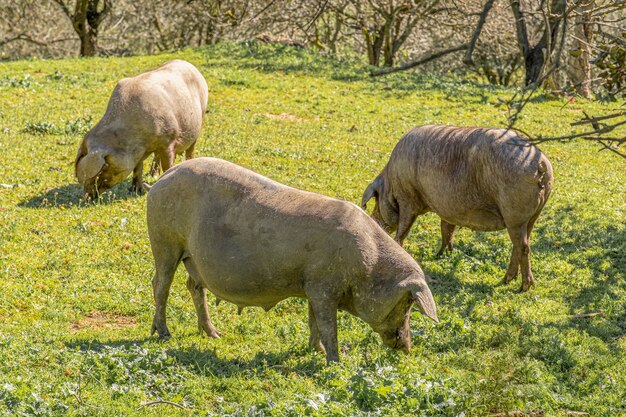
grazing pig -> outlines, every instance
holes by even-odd
[[[377,225],[363,210],[351,203],[288,187],[229,162],[212,158],[197,158],[180,164],[166,172],[152,187],[147,196],[147,223],[156,272],[152,282],[156,309],[152,327],[162,338],[170,335],[166,323],[166,304],[171,283],[178,265],[182,261],[189,275],[187,284],[197,312],[199,329],[214,337],[219,336],[209,318],[206,302],[206,289],[220,299],[232,302],[242,308],[248,306],[259,306],[268,310],[287,297],[300,297],[309,300],[310,347],[326,351],[327,361],[338,361],[337,309],[345,310],[366,321],[388,346],[408,352],[410,348],[409,320],[413,302],[427,316],[437,321],[435,303],[420,266]]]
[[[547,200],[552,187],[553,175],[550,161],[534,146],[530,145],[516,133],[500,129],[472,128],[430,125],[413,129],[401,139],[392,152],[389,161],[380,174],[365,190],[362,200],[362,208],[373,196],[376,201],[372,216],[388,233],[397,230],[395,240],[401,245],[418,215],[431,211],[441,218],[442,243],[439,254],[452,249],[452,238],[456,225],[480,231],[494,231],[506,228],[513,244],[511,260],[503,282],[508,283],[516,277],[521,266],[522,280],[521,292],[528,290],[534,283],[530,265],[529,239],[532,228]]]
[[[206,81],[198,70],[191,63],[181,60],[172,60],[156,69],[131,78],[122,79],[114,89],[103,117],[85,136],[80,145],[75,161],[75,173],[86,194],[94,196],[122,181],[133,171],[132,191],[141,192],[145,190],[142,181],[143,160],[152,153],[165,171],[174,164],[175,156],[184,152],[187,159],[192,158],[195,144],[200,132],[203,118],[207,105],[208,92]]]

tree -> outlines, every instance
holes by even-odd
[[[525,85],[527,86],[537,82],[541,76],[542,72],[552,53],[554,51],[559,29],[561,23],[565,28],[566,6],[566,0],[552,0],[546,4],[549,6],[546,10],[542,10],[544,19],[543,32],[539,40],[535,45],[531,45],[526,22],[526,13],[521,9],[521,0],[510,0],[510,4],[514,15],[516,31],[519,46],[524,58],[526,74],[525,79]]]
[[[395,64],[397,53],[414,31],[420,20],[438,11],[436,7],[441,0],[386,0],[382,1],[366,0],[348,0],[345,4],[331,6],[336,13],[342,16],[346,26],[356,29],[360,34],[366,50],[369,65],[391,67]]]
[[[626,151],[619,146],[626,144],[626,135],[619,133],[618,128],[622,126],[626,125],[626,111],[619,111],[607,115],[595,117],[591,117],[584,113],[584,117],[570,125],[575,126],[585,126],[585,130],[580,133],[575,133],[556,137],[530,136],[531,142],[536,144],[553,141],[570,141],[576,139],[580,139],[590,141],[594,141],[601,145],[601,150],[608,150],[626,159]]]
[[[95,56],[98,50],[98,33],[100,25],[110,11],[112,5],[111,0],[103,0],[102,3],[98,0],[75,0],[73,13],[64,0],[54,0],[61,8],[64,13],[71,22],[74,29],[80,39],[80,56]]]
[[[593,34],[593,13],[595,0],[581,0],[575,10],[575,14],[573,36],[573,47],[570,51],[568,66],[567,71],[576,91],[582,96],[588,99],[593,97],[591,82],[591,50]]]

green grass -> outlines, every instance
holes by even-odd
[[[442,323],[430,323],[416,311],[412,316],[413,350],[408,356],[386,349],[367,325],[346,313],[339,316],[340,363],[326,367],[324,356],[307,350],[306,302],[295,299],[284,301],[268,313],[251,307],[238,317],[235,305],[209,306],[213,321],[224,337],[211,341],[197,333],[195,314],[181,267],[171,291],[168,315],[172,339],[162,342],[149,335],[153,311],[151,289],[153,268],[145,221],[145,198],[127,194],[128,179],[94,204],[82,201],[73,174],[73,162],[82,134],[101,117],[116,80],[154,67],[170,58],[188,59],[202,71],[210,88],[210,105],[196,153],[228,159],[289,185],[357,202],[369,181],[382,169],[395,142],[411,127],[427,123],[503,126],[507,114],[497,98],[508,99],[514,92],[446,77],[406,73],[380,79],[368,79],[365,68],[350,62],[336,62],[306,51],[244,43],[144,57],[0,63],[0,405],[0,415],[181,415],[289,415],[480,416],[515,411],[565,417],[570,410],[597,416],[626,416],[626,161],[586,143],[545,144],[541,147],[554,164],[555,189],[532,235],[532,259],[537,287],[518,295],[519,280],[509,286],[498,286],[507,265],[511,245],[505,232],[477,233],[462,229],[456,237],[456,252],[440,260],[434,256],[439,244],[438,218],[431,214],[419,218],[406,243],[407,250],[440,283],[432,286]],[[563,101],[540,95],[523,113],[519,127],[549,136],[566,133],[583,110],[597,115],[613,107],[582,100],[565,106]],[[603,312],[585,319],[576,314]]]

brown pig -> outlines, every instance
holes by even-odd
[[[80,145],[75,161],[75,173],[86,194],[94,196],[122,181],[132,172],[133,178],[131,190],[141,193],[144,189],[142,182],[143,160],[153,153],[156,161],[165,171],[174,164],[175,156],[184,152],[187,159],[192,158],[195,144],[200,132],[203,118],[207,105],[208,94],[206,81],[198,70],[191,63],[181,60],[172,60],[153,70],[134,77],[120,80],[113,92],[103,117],[85,136]]]
[[[325,351],[327,361],[338,361],[337,310],[344,310],[366,321],[388,346],[408,352],[410,348],[410,314],[413,303],[427,316],[437,321],[435,302],[420,266],[361,209],[354,204],[286,186],[227,161],[211,158],[198,158],[181,163],[168,171],[152,186],[147,198],[147,223],[156,272],[152,283],[156,309],[152,327],[162,338],[170,335],[166,322],[166,303],[175,271],[182,260],[189,275],[187,285],[195,305],[199,329],[214,337],[219,337],[210,320],[206,304],[206,289],[220,299],[232,302],[240,307],[259,306],[267,310],[288,297],[306,298],[309,303],[310,347]]]
[[[511,259],[503,282],[507,283],[516,278],[521,267],[522,281],[521,291],[527,291],[534,283],[530,265],[530,249],[529,242],[531,231],[551,192],[553,179],[552,165],[541,151],[514,132],[501,129],[473,128],[431,125],[415,128],[406,134],[395,147],[386,166],[363,193],[362,208],[373,197],[376,201],[372,216],[388,233],[397,230],[395,240],[401,245],[418,215],[431,211],[441,218],[442,243],[439,255],[447,248],[452,251],[452,236],[457,225],[480,231],[494,231],[506,228],[513,244]]]

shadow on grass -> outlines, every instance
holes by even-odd
[[[582,310],[599,307],[605,299],[622,299],[626,291],[626,223],[610,223],[604,219],[596,218],[580,220],[575,219],[575,208],[568,206],[553,214],[550,224],[538,226],[533,233],[534,252],[541,254],[556,253],[574,267],[578,269],[589,270],[588,285],[582,286],[581,290],[567,298],[572,314],[578,313]],[[577,226],[584,223],[583,227]]]
[[[435,255],[439,248],[439,242],[434,246],[429,246],[420,251],[420,255],[412,254],[419,264],[425,261],[429,264],[436,263],[442,272],[429,271],[425,266],[425,272],[437,281],[429,286],[433,293],[440,299],[440,303],[448,305],[453,304],[462,315],[469,316],[476,306],[491,301],[496,290],[503,288],[511,296],[515,296],[519,291],[521,283],[521,276],[508,284],[502,284],[501,281],[507,269],[511,250],[510,246],[498,247],[498,251],[487,249],[493,244],[487,232],[472,232],[471,237],[457,238],[452,252],[447,251],[441,256]],[[470,275],[474,273],[488,278],[480,281],[464,281],[459,277]],[[463,304],[457,304],[458,300],[456,296],[460,293],[467,294]]]
[[[268,351],[259,352],[253,357],[249,359],[236,358],[226,359],[220,357],[213,349],[201,350],[195,347],[173,349],[168,347],[168,340],[161,340],[163,348],[169,357],[173,358],[178,365],[193,373],[202,376],[216,376],[229,377],[252,372],[256,375],[262,375],[268,368],[285,375],[297,374],[303,376],[313,376],[325,366],[325,360],[320,355],[316,355],[305,346],[293,346],[286,350]],[[103,352],[110,348],[118,349],[123,348],[129,349],[137,346],[141,347],[148,343],[153,344],[158,340],[156,336],[132,340],[102,341],[92,339],[86,340],[76,340],[65,345],[72,350]]]
[[[626,224],[595,217],[584,219],[577,218],[575,207],[566,207],[552,213],[550,219],[541,219],[533,232],[531,243],[534,261],[535,278],[538,286],[549,287],[552,282],[543,275],[551,272],[550,259],[555,258],[576,270],[589,272],[584,275],[584,282],[572,282],[570,288],[549,297],[565,305],[568,310],[568,315],[541,326],[564,333],[570,330],[575,330],[597,338],[614,348],[614,341],[626,335]],[[454,312],[468,318],[476,306],[490,302],[497,288],[502,286],[491,281],[475,283],[461,282],[458,277],[475,267],[474,261],[481,275],[490,274],[489,269],[506,271],[511,245],[508,239],[506,245],[495,246],[486,233],[473,233],[471,240],[455,246],[455,252],[446,254],[444,258],[437,259],[429,252],[435,248],[426,249],[427,254],[421,256],[431,262],[445,262],[442,272],[432,274],[439,282],[430,287],[442,305],[454,306]],[[525,297],[517,294],[521,280],[519,274],[516,280],[504,287],[511,297]],[[519,330],[528,324],[513,314],[504,321]],[[540,262],[543,273],[536,273]],[[452,347],[457,342],[447,341],[452,344],[446,347]],[[534,294],[531,288],[529,295]]]
[[[367,77],[367,71],[359,64],[353,61],[334,59],[312,50],[304,48],[297,48],[281,44],[268,44],[254,40],[232,43],[226,43],[206,48],[205,53],[210,62],[204,63],[204,67],[220,67],[225,66],[232,67],[232,62],[236,62],[237,67],[255,70],[267,73],[277,72],[292,73],[296,72],[304,74],[322,76],[341,81],[356,81]],[[230,57],[227,62],[220,59],[226,56]]]
[[[570,224],[583,223],[584,228],[569,225],[565,227],[555,227],[552,231],[550,225],[541,226],[535,231],[536,253],[556,253],[574,268],[590,272],[584,283],[572,282],[572,287],[578,289],[565,295],[565,301],[569,306],[569,317],[566,325],[561,325],[562,330],[569,328],[577,329],[606,342],[610,342],[626,335],[626,224],[612,223],[602,219],[587,219],[578,221],[569,219]],[[567,225],[566,218],[574,215],[573,210],[566,207],[557,213],[553,223]]]
[[[82,207],[97,204],[107,205],[119,201],[137,197],[138,194],[128,191],[131,181],[127,180],[105,192],[96,200],[86,200],[83,196],[83,189],[77,184],[68,184],[47,190],[41,194],[30,198],[19,203],[18,207],[35,208],[53,208],[77,206]]]
[[[358,81],[365,82],[371,90],[384,91],[389,95],[401,98],[416,91],[435,91],[444,95],[446,99],[463,99],[465,103],[485,104],[490,99],[486,93],[511,96],[515,93],[512,89],[476,81],[457,78],[450,76],[444,77],[418,70],[402,72],[380,77],[370,77],[370,71],[374,68],[364,63],[361,56],[350,59],[339,59],[309,48],[297,48],[277,43],[269,44],[253,40],[248,41],[223,43],[205,48],[204,52],[207,59],[204,67],[225,67],[232,68],[232,62],[236,62],[236,67],[267,73],[297,73],[325,78],[337,81],[353,82]],[[542,94],[536,94],[529,101],[536,102],[546,101],[548,97]],[[237,83],[242,81],[231,80],[226,83]],[[228,61],[222,59],[228,57]]]
[[[287,350],[260,352],[250,359],[235,358],[231,359],[222,359],[215,352],[199,350],[195,348],[191,348],[183,350],[177,349],[167,350],[168,355],[176,358],[177,362],[185,367],[190,371],[199,375],[216,375],[228,377],[242,373],[252,371],[256,373],[262,373],[264,369],[270,368],[284,375],[289,375],[295,372],[302,376],[312,376],[324,367],[325,361],[304,347],[292,347]]]

